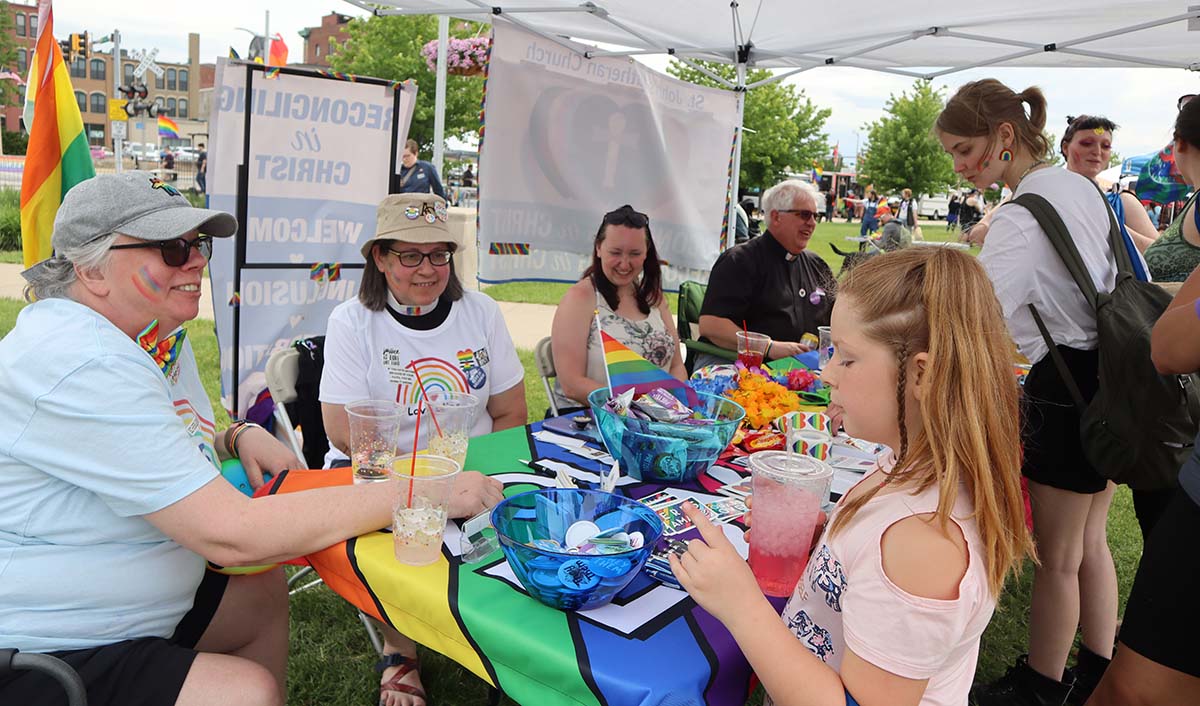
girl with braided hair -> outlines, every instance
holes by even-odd
[[[702,533],[682,557],[670,559],[675,575],[693,598],[731,631],[775,704],[962,705],[967,701],[983,633],[1006,577],[1034,550],[1025,526],[1020,484],[1018,393],[1003,318],[984,271],[970,255],[947,249],[912,248],[882,255],[857,266],[842,278],[832,316],[833,357],[821,375],[835,402],[843,407],[846,432],[894,450],[839,501],[780,620],[727,538],[692,507],[685,510]]]

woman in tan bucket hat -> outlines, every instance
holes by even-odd
[[[329,319],[320,394],[324,423],[332,446],[325,465],[349,465],[345,455],[349,448],[348,419],[344,405],[363,399],[394,400],[409,410],[399,436],[404,452],[412,439],[422,392],[449,391],[469,394],[479,399],[479,408],[470,437],[523,425],[527,417],[522,367],[497,303],[483,293],[465,291],[455,272],[453,253],[462,245],[460,237],[448,229],[445,200],[433,194],[392,194],[378,206],[376,234],[361,249],[366,262],[358,298],[339,305]],[[388,627],[383,626],[385,644],[380,703],[387,706],[424,706],[426,700],[420,685],[414,642]],[[458,491],[475,493],[479,499],[477,513],[502,499],[501,484],[476,472],[461,474]]]

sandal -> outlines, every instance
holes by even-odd
[[[381,672],[392,667],[399,667],[395,674],[387,681],[380,684],[380,697],[382,701],[385,692],[392,691],[411,695],[421,700],[424,705],[428,703],[426,692],[420,688],[407,684],[400,683],[402,679],[411,672],[419,672],[420,668],[419,657],[408,657],[399,653],[395,653],[384,656],[375,666],[376,671]]]

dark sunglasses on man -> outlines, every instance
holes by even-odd
[[[810,220],[815,221],[819,212],[806,209],[777,209],[777,213],[787,213],[794,214],[802,220]]]
[[[191,248],[197,249],[205,260],[211,259],[213,245],[211,236],[201,236],[193,240],[181,237],[160,241],[150,241],[110,246],[110,250],[131,249],[158,248],[165,264],[172,267],[182,267],[189,261]]]

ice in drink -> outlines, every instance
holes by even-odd
[[[415,497],[412,508],[398,507],[394,514],[393,534],[395,555],[397,560],[404,564],[417,566],[431,564],[440,557],[443,534],[447,519],[446,509],[433,505],[424,498]]]
[[[764,594],[777,597],[787,597],[791,595],[805,568],[822,506],[827,498],[832,478],[832,468],[819,460],[782,451],[767,451],[753,454],[749,463],[752,472],[753,524],[749,550],[750,566]]]

